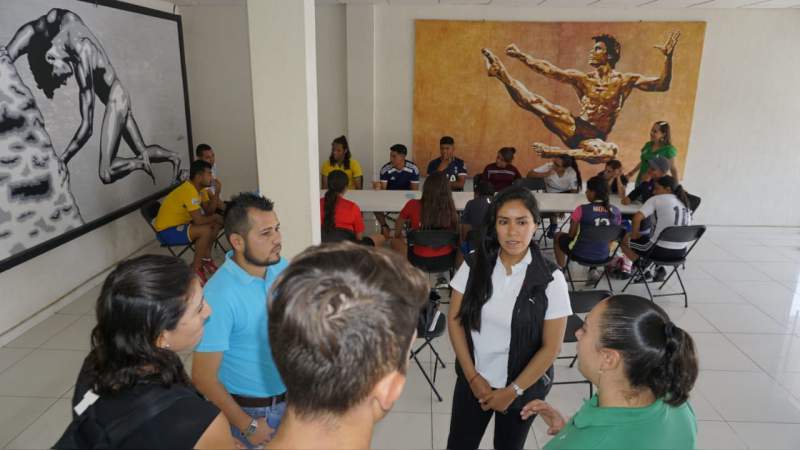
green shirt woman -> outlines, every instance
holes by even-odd
[[[671,138],[670,125],[664,121],[660,121],[653,124],[650,133],[650,141],[645,144],[640,153],[640,162],[626,175],[630,180],[636,174],[636,182],[637,186],[642,180],[642,177],[646,174],[649,167],[649,161],[654,158],[660,156],[670,161],[670,172],[675,179],[680,179],[678,170],[676,164],[677,150],[671,143]]]
[[[697,430],[695,414],[687,401],[698,374],[698,363],[694,343],[690,335],[674,325],[661,307],[641,297],[630,295],[616,295],[603,300],[588,315],[583,327],[576,332],[577,339],[578,369],[587,380],[598,386],[598,393],[584,403],[580,410],[568,421],[552,406],[541,400],[530,401],[522,411],[522,419],[538,413],[548,425],[548,434],[555,435],[543,449],[694,449]]]

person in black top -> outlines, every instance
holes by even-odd
[[[669,170],[669,161],[662,157],[655,157],[649,161],[649,167],[646,175],[642,182],[629,194],[620,201],[624,206],[636,201],[643,203],[653,196],[653,192],[656,180],[664,176]]]
[[[461,248],[463,255],[469,254],[473,249],[474,242],[479,236],[480,228],[494,196],[494,189],[491,183],[487,180],[480,179],[474,190],[474,198],[467,202],[461,216],[460,237],[462,243]]]
[[[608,190],[609,193],[624,197],[626,193],[626,187],[629,180],[627,176],[623,172],[622,164],[619,160],[613,159],[605,164],[604,170],[600,173],[606,181],[609,189]]]
[[[215,406],[202,398],[193,387],[177,352],[190,350],[198,343],[203,333],[203,324],[212,312],[204,300],[199,279],[183,261],[175,257],[156,255],[146,255],[120,263],[106,279],[96,305],[97,324],[91,334],[91,350],[84,363],[76,385],[72,403],[78,424],[77,432],[86,446],[103,445],[102,434],[97,429],[107,432],[114,421],[129,422],[144,418],[143,423],[110,445],[115,448],[221,448],[235,448],[227,419]],[[177,399],[155,415],[147,416],[148,405],[141,402],[142,397],[157,400],[164,396],[173,396]],[[93,417],[92,428],[83,415]],[[62,440],[74,429],[72,424]]]

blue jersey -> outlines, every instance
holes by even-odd
[[[411,190],[411,183],[419,183],[420,173],[418,168],[413,162],[406,160],[405,165],[402,169],[398,170],[390,163],[385,164],[380,171],[380,181],[387,183],[386,190]]]
[[[611,211],[608,211],[601,203],[589,203],[577,207],[573,212],[571,218],[572,221],[579,224],[579,229],[575,239],[570,243],[571,253],[575,254],[584,259],[592,261],[601,261],[606,259],[609,255],[609,248],[607,243],[581,240],[580,233],[581,228],[596,226],[621,225],[621,212],[617,207],[610,205]]]
[[[452,182],[457,181],[459,176],[468,176],[466,165],[462,159],[454,158],[444,171],[447,176],[449,181]],[[437,171],[437,169],[441,163],[442,159],[441,156],[431,161],[428,166],[427,175],[429,176]]]

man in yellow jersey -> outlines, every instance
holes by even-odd
[[[189,179],[177,187],[165,197],[153,224],[158,232],[157,236],[160,242],[165,245],[187,245],[191,242],[195,242],[195,254],[192,266],[203,282],[215,271],[216,267],[210,258],[212,244],[223,224],[223,218],[218,214],[205,214],[201,206],[201,196],[200,191],[211,185],[212,177],[211,165],[207,161],[197,160],[191,163]]]

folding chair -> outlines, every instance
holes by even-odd
[[[407,233],[408,254],[408,259],[411,264],[430,274],[448,273],[451,280],[455,270],[455,261],[457,250],[459,237],[457,233],[453,231],[443,230],[418,230]],[[446,255],[434,257],[423,257],[416,255],[413,251],[414,245],[436,248],[440,248],[448,246],[452,246],[452,251]]]
[[[157,237],[158,232],[154,226],[153,222],[158,214],[161,205],[159,201],[155,200],[144,204],[140,208],[140,212],[142,216]],[[166,248],[174,257],[180,257],[190,249],[194,252],[195,250],[193,241],[186,245],[166,245],[157,238],[157,240],[161,246]],[[177,254],[173,248],[182,247],[182,248]]]
[[[423,309],[419,317],[417,332],[417,338],[424,339],[424,343],[410,353],[410,359],[414,360],[440,403],[444,400],[436,388],[435,383],[439,365],[444,369],[446,368],[445,364],[436,350],[433,344],[433,340],[443,335],[446,327],[446,315],[439,310],[440,300],[438,293],[431,291],[429,297],[429,301]],[[432,379],[422,365],[418,357],[419,353],[426,348],[430,348],[435,357],[433,371]]]
[[[596,288],[602,278],[605,277],[608,284],[609,290],[613,291],[613,289],[606,265],[612,261],[618,251],[620,244],[625,234],[625,229],[621,226],[617,225],[599,226],[582,226],[580,230],[578,240],[596,243],[603,243],[609,246],[616,242],[613,252],[609,252],[609,256],[602,260],[591,260],[583,258],[578,255],[573,255],[572,252],[568,253],[565,267],[568,275],[572,291],[576,290],[575,284],[569,266],[569,262],[574,262],[585,267],[603,266],[603,272],[600,277],[592,284],[592,289]],[[576,280],[579,282],[585,282],[591,280]]]
[[[575,343],[577,340],[575,333],[582,328],[584,322],[580,317],[575,314],[573,314],[567,318],[567,325],[563,342],[566,343]],[[555,385],[588,384],[589,388],[589,397],[591,398],[593,394],[593,384],[588,380],[584,379],[584,380],[554,382],[551,384]],[[572,368],[577,358],[577,354],[573,356],[560,356],[556,359],[572,359],[572,363],[568,366]]]
[[[652,245],[649,251],[642,255],[640,255],[640,259],[644,260],[646,264],[634,264],[634,272],[631,278],[622,290],[624,293],[630,284],[644,284],[651,301],[656,297],[662,297],[683,295],[685,300],[685,307],[688,307],[688,296],[685,286],[678,270],[679,265],[685,267],[686,259],[706,230],[705,225],[692,225],[690,226],[673,226],[665,228],[658,237],[654,245]],[[651,264],[661,266],[672,267],[672,270],[657,289],[661,290],[674,274],[676,275],[681,287],[681,292],[653,295],[644,273]],[[652,257],[653,250],[662,242],[681,243],[690,244],[683,257],[674,260],[656,259]]]

